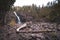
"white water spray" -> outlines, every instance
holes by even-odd
[[[21,24],[20,18],[19,17],[15,11],[14,12],[14,13],[18,20],[18,24]],[[22,25],[18,28],[17,27],[17,31],[18,31],[22,28],[26,27],[27,24],[25,23]]]
[[[18,20],[18,24],[21,24],[21,22],[19,17],[15,11],[14,12],[14,13]]]

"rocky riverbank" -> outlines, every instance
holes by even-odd
[[[33,22],[28,22],[28,23],[26,27],[24,27],[24,28],[20,29],[20,32],[17,32],[16,29],[17,27],[20,27],[19,23],[18,25],[15,25],[15,27],[11,27],[7,25],[7,26],[5,25],[4,28],[2,27],[2,29],[0,29],[0,40],[60,40],[59,36],[60,37],[60,32],[56,30],[56,27],[58,27],[56,23],[43,23],[43,22],[35,22],[33,23]],[[55,31],[55,32],[45,32],[45,31]],[[43,31],[42,33],[41,31]],[[23,32],[25,32],[24,34]],[[30,33],[27,33],[30,32]],[[34,32],[34,31],[36,31]],[[2,29],[3,29],[3,30]],[[33,32],[32,32],[33,31]],[[40,31],[40,32],[39,32]]]

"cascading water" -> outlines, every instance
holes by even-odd
[[[21,24],[21,22],[19,17],[15,11],[14,12],[14,13],[18,20],[18,24]]]
[[[20,18],[19,17],[15,11],[14,12],[14,13],[18,20],[18,24],[21,24]],[[20,31],[18,30],[24,27],[26,27],[27,24],[25,23],[21,25],[19,26],[21,27],[17,28],[17,31]]]

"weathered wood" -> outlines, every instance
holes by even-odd
[[[46,33],[54,32],[56,31],[17,31],[17,33],[43,33],[48,32]]]
[[[22,25],[18,28],[17,27],[17,31],[18,31],[23,28],[26,27],[27,24],[25,23]]]

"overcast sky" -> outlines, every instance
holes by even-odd
[[[41,7],[43,3],[45,6],[46,6],[48,2],[54,1],[52,0],[16,0],[15,4],[13,5],[16,6],[20,6],[29,5],[36,4],[38,7],[40,5]]]

